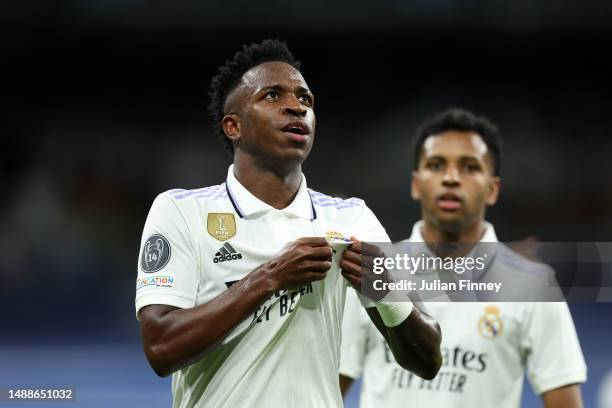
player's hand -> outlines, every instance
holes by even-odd
[[[373,272],[374,258],[385,257],[385,255],[379,247],[361,241],[352,235],[351,240],[353,243],[350,247],[346,249],[340,262],[341,273],[357,291],[362,292],[362,288],[367,287],[372,288],[374,280],[381,279],[386,279],[386,271],[381,274],[376,274]],[[381,297],[385,294],[380,293]]]
[[[288,289],[298,289],[313,281],[318,281],[324,279],[331,266],[332,253],[332,249],[325,238],[319,237],[304,237],[290,243],[285,248],[278,256],[260,267],[267,277],[274,291]]]

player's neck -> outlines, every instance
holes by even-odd
[[[425,221],[421,229],[422,236],[425,242],[440,243],[476,243],[480,241],[485,231],[486,227],[483,220],[480,220],[468,228],[456,230],[440,228],[432,223],[427,221]]]
[[[283,209],[290,205],[298,191],[301,181],[301,166],[294,167],[289,169],[264,166],[242,156],[241,160],[234,160],[234,174],[237,179],[249,192],[262,201],[271,206],[277,209]]]

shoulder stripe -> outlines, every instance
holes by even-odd
[[[210,194],[198,194],[193,196],[193,197],[198,198],[207,198],[211,200],[216,200],[222,198],[228,198],[227,193],[224,191],[220,191]]]
[[[202,188],[194,189],[176,189],[170,190],[167,192],[173,195],[178,195],[182,193],[191,193],[206,192],[206,191],[218,189],[221,186],[215,185],[217,186],[210,186]]]
[[[185,190],[179,189],[171,190],[167,193],[174,198],[178,200],[193,196],[198,197],[205,197],[218,198],[218,196],[223,194],[225,189],[223,184],[215,186],[212,186],[204,188],[189,190]]]
[[[358,198],[354,198],[344,199],[336,197],[329,196],[319,192],[309,189],[309,193],[313,204],[320,207],[334,207],[337,209],[342,209],[354,207],[361,207],[364,205],[364,201]]]

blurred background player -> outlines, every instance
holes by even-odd
[[[442,344],[443,366],[436,378],[430,381],[420,380],[390,360],[387,343],[372,328],[354,298],[348,297],[345,311],[340,376],[341,387],[344,396],[353,380],[363,374],[360,407],[470,407],[474,406],[519,407],[525,368],[534,391],[540,395],[546,408],[573,408],[582,406],[579,383],[586,381],[586,368],[569,309],[565,302],[466,303],[428,302],[428,311],[440,321],[443,335]],[[493,226],[485,221],[485,209],[496,202],[500,186],[499,174],[502,145],[497,127],[487,119],[461,109],[449,109],[424,122],[417,130],[414,142],[414,164],[412,182],[412,197],[420,203],[422,220],[414,225],[408,242],[457,243],[498,242]],[[498,268],[509,274],[528,269],[538,273],[540,267],[501,245],[489,268]]]
[[[244,48],[222,66],[211,82],[211,112],[216,126],[234,159],[224,184],[193,190],[174,189],[158,195],[149,213],[142,237],[136,296],[136,311],[141,323],[142,340],[148,361],[159,376],[173,375],[172,389],[175,407],[216,407],[259,406],[326,407],[343,406],[337,382],[341,325],[347,280],[357,285],[361,277],[360,243],[356,238],[342,259],[343,275],[331,267],[332,249],[324,236],[356,236],[375,241],[390,241],[385,230],[361,199],[338,200],[308,189],[300,167],[312,148],[315,132],[314,97],[299,70],[299,64],[283,42],[268,40]],[[436,321],[407,304],[398,310],[379,303],[369,311],[404,368],[433,379],[441,364],[439,328]]]

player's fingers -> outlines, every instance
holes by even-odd
[[[329,261],[307,260],[301,263],[301,271],[312,271],[320,273],[327,272],[331,267],[331,262]]]
[[[361,276],[362,273],[360,264],[349,261],[350,260],[343,259],[340,263],[340,268],[341,268],[343,272],[348,273],[352,275],[359,276]]]
[[[373,258],[362,255],[353,251],[345,251],[342,258],[351,262],[362,266],[368,269],[371,269],[373,264]]]
[[[350,239],[352,243],[349,249],[350,249],[358,253],[361,253],[361,247],[362,243],[359,239],[352,235]]]
[[[361,261],[361,255],[358,253],[349,249],[347,249],[344,253],[342,258],[350,261],[354,263],[360,263]]]
[[[326,277],[326,273],[314,272],[308,272],[305,276],[307,280],[307,282],[318,281],[322,280]]]
[[[353,243],[350,248],[352,251],[368,256],[373,257],[377,257],[384,256],[384,254],[380,247],[376,245],[367,242],[361,241],[355,237],[351,235],[351,240]]]
[[[361,279],[351,274],[347,273],[343,270],[342,273],[343,277],[354,287],[356,288],[360,288],[361,286]]]
[[[315,247],[329,246],[328,242],[325,238],[321,237],[303,237],[296,240],[304,244]]]
[[[329,246],[325,246],[323,247],[314,247],[309,250],[309,254],[308,258],[312,259],[325,260],[331,260],[333,253],[332,248]]]
[[[384,257],[385,255],[381,248],[379,246],[365,242],[361,242],[361,252],[364,256],[373,257]]]

